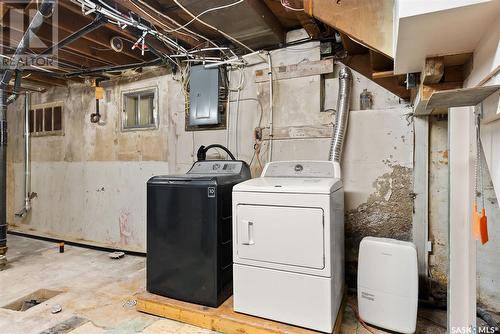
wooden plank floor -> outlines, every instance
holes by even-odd
[[[146,313],[170,319],[227,334],[268,334],[272,333],[281,334],[313,334],[318,332],[290,325],[247,315],[237,313],[233,311],[233,298],[231,297],[218,308],[212,308],[180,301],[148,293],[143,293],[136,296],[137,302],[137,310]],[[345,304],[345,298],[344,296],[337,318],[333,334],[339,334],[342,321],[342,317]]]

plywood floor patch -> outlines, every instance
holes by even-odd
[[[137,310],[146,313],[178,321],[199,327],[216,331],[227,334],[240,334],[244,333],[259,334],[313,334],[318,332],[273,321],[242,314],[237,313],[233,311],[233,301],[232,296],[218,308],[211,308],[175,300],[148,293],[144,293],[136,296],[137,300]],[[342,316],[345,305],[345,297],[339,312],[333,333],[335,334],[340,333],[340,328],[342,321]]]

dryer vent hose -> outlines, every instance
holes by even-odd
[[[344,141],[348,121],[350,96],[352,79],[352,74],[349,68],[343,67],[339,73],[339,92],[337,106],[336,119],[330,146],[329,159],[331,161],[340,162],[341,160]]]

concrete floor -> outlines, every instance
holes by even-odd
[[[66,245],[65,252],[61,254],[57,244],[18,236],[8,235],[8,256],[9,263],[7,269],[0,272],[0,281],[2,285],[0,296],[0,307],[4,306],[39,289],[48,289],[62,292],[45,302],[23,312],[0,308],[0,332],[10,334],[48,333],[94,334],[165,333],[194,334],[215,333],[211,331],[137,312],[133,304],[134,295],[145,290],[145,257],[127,255],[120,260],[113,260],[108,257],[108,253],[100,251]],[[417,333],[445,333],[446,312],[440,311],[420,310]],[[342,333],[370,333],[358,323],[351,308],[346,306],[342,328]],[[55,315],[51,313],[52,307],[59,304],[63,310]],[[348,304],[355,304],[355,297],[350,295]]]

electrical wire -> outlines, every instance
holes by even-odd
[[[287,9],[294,11],[304,11],[304,8],[296,8],[292,7],[288,4],[287,3],[286,4],[287,0],[280,0],[282,6],[286,8]]]
[[[365,323],[361,318],[357,309],[353,304],[349,303],[347,305],[351,308],[353,312],[354,312],[357,319],[362,326],[372,334],[379,334],[379,333]]]
[[[225,5],[208,9],[195,16],[189,21],[183,25],[175,29],[166,32],[175,32],[182,29],[186,27],[196,20],[200,17],[207,13],[219,10],[228,8],[239,4],[243,2],[245,0],[238,0],[238,1]]]
[[[90,0],[70,0],[74,3],[81,5],[83,12],[87,15],[96,12],[101,14],[107,18],[113,21],[123,29],[129,26],[133,26],[143,32],[143,37],[139,38],[138,43],[143,42],[143,48],[145,43],[144,44],[145,35],[149,34],[161,41],[177,52],[187,53],[187,50],[175,41],[163,34],[147,26],[131,17],[120,13],[115,9],[111,10],[101,6]],[[85,9],[89,9],[86,12]]]
[[[243,47],[251,52],[255,52],[255,51],[243,43],[229,35],[217,28],[205,22],[198,18],[178,1],[179,0],[173,0],[182,10],[192,17],[197,21],[206,26],[218,32],[228,39],[234,42]]]
[[[170,17],[160,12],[142,0],[134,0],[136,1],[143,6],[147,8],[163,18],[169,21],[173,24],[178,26],[182,25]],[[184,28],[185,31],[191,34],[201,38],[203,39],[212,45],[218,48],[221,48],[218,44],[204,36],[188,29]]]
[[[169,26],[162,22],[146,11],[138,5],[133,2],[131,2],[131,4],[145,15],[151,19],[162,28],[162,29],[165,33],[167,29],[173,28]],[[195,40],[199,41],[199,40],[193,33],[191,34],[184,32],[179,31],[178,34],[181,34],[189,37],[194,39]],[[162,14],[159,12],[157,12],[157,14]]]

